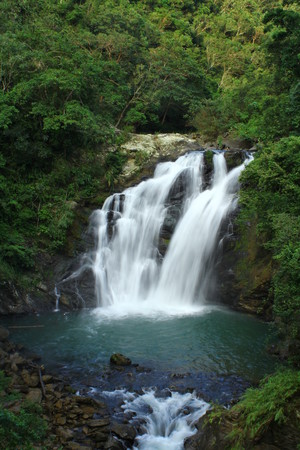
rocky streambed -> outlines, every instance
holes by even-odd
[[[28,402],[41,405],[42,409],[42,417],[47,425],[47,439],[34,448],[65,449],[117,449],[131,448],[133,444],[136,434],[134,427],[129,424],[119,423],[114,420],[109,412],[108,407],[104,402],[87,396],[80,395],[63,379],[48,373],[40,362],[39,355],[26,355],[23,346],[14,344],[8,340],[9,334],[6,329],[0,327],[0,368],[11,381],[2,394],[2,398],[6,394],[19,394],[13,400],[6,402],[5,407],[8,411],[18,414],[24,402]]]

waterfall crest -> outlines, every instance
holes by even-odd
[[[222,221],[235,207],[237,203],[238,177],[246,164],[241,165],[227,173],[226,162],[223,153],[215,153],[213,160],[214,169],[209,189],[204,190],[204,152],[189,152],[176,161],[158,164],[153,178],[142,182],[137,186],[127,189],[121,194],[115,194],[107,199],[102,209],[94,212],[92,222],[96,231],[97,247],[92,266],[95,278],[95,287],[98,306],[131,312],[146,313],[153,310],[182,311],[186,309],[197,309],[205,304],[212,266],[213,257]],[[175,230],[170,241],[164,259],[161,251],[162,231],[171,221]]]

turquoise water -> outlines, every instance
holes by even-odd
[[[132,362],[161,371],[167,371],[179,373],[213,373],[219,376],[234,375],[253,382],[272,371],[274,367],[274,359],[264,350],[269,331],[269,325],[249,316],[223,309],[210,309],[201,313],[182,317],[149,318],[141,316],[113,318],[105,317],[88,310],[77,313],[52,313],[43,315],[10,318],[2,321],[3,325],[10,327],[11,337],[15,342],[22,343],[33,352],[41,355],[46,366],[68,372],[69,374],[83,372],[89,376],[98,375],[109,363],[111,353],[119,352],[131,358]],[[26,327],[40,325],[34,328]]]

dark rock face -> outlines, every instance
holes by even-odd
[[[0,314],[6,315],[7,314],[17,314],[53,310],[55,305],[55,301],[50,292],[44,292],[39,289],[32,290],[29,293],[26,288],[21,288],[13,283],[11,282],[2,282],[0,288]]]

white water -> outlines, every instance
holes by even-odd
[[[244,164],[227,173],[226,164],[223,153],[215,154],[213,159],[214,165],[213,179],[209,189],[202,191],[203,181],[203,161],[204,157],[202,152],[193,152],[180,157],[177,161],[158,164],[154,177],[107,199],[102,209],[93,213],[92,222],[97,239],[97,249],[93,263],[97,301],[99,307],[97,314],[113,318],[134,314],[171,316],[200,313],[210,307],[206,303],[214,251],[216,247],[219,230],[223,219],[235,208],[237,201],[238,179]],[[163,261],[158,249],[160,231],[167,213],[168,196],[178,177],[184,179],[184,193],[181,205],[181,216],[171,240],[165,257]]]
[[[206,302],[214,264],[214,254],[218,244],[219,233],[222,222],[237,205],[238,177],[246,164],[242,164],[228,173],[224,153],[215,154],[213,159],[214,169],[209,189],[203,190],[203,169],[204,155],[200,152],[193,152],[181,157],[175,162],[158,164],[154,177],[107,199],[102,209],[93,213],[92,222],[97,240],[97,248],[92,264],[95,280],[96,295],[99,308],[94,312],[103,320],[143,314],[150,317],[169,318],[175,315],[200,314],[213,308]],[[167,397],[159,398],[153,390],[149,390],[140,395],[119,391],[106,395],[122,395],[124,412],[133,415],[132,421],[142,423],[142,432],[137,436],[134,449],[147,450],[183,450],[185,439],[196,432],[195,423],[208,409],[209,405],[192,394],[180,394],[174,391]],[[177,207],[181,214],[164,258],[159,253],[160,233],[170,205],[170,197],[177,197]],[[178,196],[174,187],[175,182],[184,191]]]
[[[181,394],[177,392],[171,392],[169,397],[163,398],[157,396],[153,389],[145,391],[142,395],[138,395],[124,391],[105,392],[106,396],[121,396],[124,401],[123,407],[125,414],[135,415],[130,421],[134,423],[137,420],[145,425],[142,426],[142,433],[136,438],[137,448],[135,445],[132,449],[149,450],[182,450],[185,439],[193,435],[196,431],[194,424],[198,420],[206,413],[210,405],[202,400],[198,399],[194,393]]]

